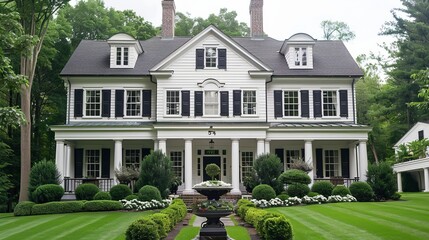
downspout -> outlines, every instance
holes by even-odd
[[[66,78],[68,82],[68,107],[67,120],[66,124],[70,124],[70,113],[71,109],[70,111],[71,107],[71,83],[69,79],[70,78]]]
[[[352,95],[353,111],[353,123],[356,124],[356,116],[355,101],[355,88],[354,90],[355,80],[356,82],[355,78],[353,78],[352,83]]]
[[[156,100],[155,102],[155,106],[156,104],[155,109],[155,117],[154,115],[155,119],[155,123],[157,120],[157,104],[158,104]],[[155,81],[154,83],[153,76],[154,75],[150,75],[150,82],[152,82],[156,86],[157,84]],[[156,88],[155,86],[155,91],[153,92],[157,93],[157,86]]]
[[[268,88],[268,83],[271,83],[273,80],[273,74],[272,76],[271,74],[270,79],[267,83],[266,81],[265,92],[266,90],[265,97],[265,101],[266,105],[265,109],[266,113],[266,123],[268,123],[268,100],[267,102],[268,98],[267,100]]]

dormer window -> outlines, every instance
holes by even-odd
[[[307,48],[303,47],[302,48],[298,47],[296,47],[295,50],[295,66],[307,66]]]
[[[288,39],[286,39],[279,52],[284,55],[286,61],[290,69],[313,69],[313,58],[314,50],[316,39],[313,39],[309,34],[300,33],[292,36]]]
[[[139,56],[143,51],[142,47],[139,42],[129,35],[124,33],[120,33],[113,36],[107,41],[110,47],[110,68],[134,68]]]
[[[129,49],[128,47],[117,47],[116,58],[116,65],[120,66],[121,65],[127,66],[128,65]]]

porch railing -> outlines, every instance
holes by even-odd
[[[343,178],[339,177],[337,178],[315,178],[314,180],[315,182],[320,181],[329,181],[334,185],[343,185],[347,187],[348,187],[354,182],[358,182],[359,180],[359,178],[358,177],[354,178]]]
[[[64,180],[64,189],[66,193],[74,193],[76,188],[81,184],[86,183],[92,183],[96,185],[101,189],[99,190],[106,192],[110,190],[113,185],[115,179],[111,178],[98,178],[94,179],[82,178],[71,178],[65,177]]]

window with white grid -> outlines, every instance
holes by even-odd
[[[301,48],[297,47],[296,49],[295,47],[295,65],[298,66],[307,66],[307,49],[305,48]]]
[[[128,65],[129,59],[129,48],[127,47],[117,47],[116,50],[116,65],[121,66],[119,65],[124,65],[124,66]]]
[[[125,164],[124,164],[126,168],[130,168],[133,169],[138,170],[140,165],[140,149],[126,149],[125,152],[124,160]]]
[[[123,50],[123,65],[128,65],[128,57],[129,49],[128,47],[124,47]]]
[[[86,176],[90,178],[100,177],[101,161],[100,150],[89,150],[89,149],[85,151],[85,156],[86,170]]]
[[[179,115],[180,113],[180,91],[167,91],[166,102],[166,110],[167,110],[166,114],[169,115]]]
[[[298,91],[284,91],[284,116],[299,116],[299,102]]]
[[[126,116],[141,116],[141,91],[139,90],[127,90],[126,93]]]
[[[340,172],[340,166],[339,151],[337,150],[325,150],[325,177],[336,177],[341,175]]]
[[[171,152],[170,153],[170,157],[172,164],[172,169],[174,176],[178,177],[178,178],[182,179],[182,152],[180,151],[173,151]]]
[[[242,180],[243,181],[246,177],[251,176],[253,165],[254,157],[253,152],[242,152],[241,160],[241,164]]]
[[[256,113],[256,91],[252,90],[253,91],[245,90],[243,92],[243,115],[255,115]]]
[[[207,47],[205,53],[205,66],[209,68],[213,68],[217,67],[217,49],[214,47]]]
[[[204,103],[204,115],[212,116],[215,115],[219,115],[219,98],[218,91],[205,91],[204,94],[205,94]]]
[[[337,116],[337,92],[335,91],[323,91],[323,116]]]
[[[101,116],[101,91],[99,90],[86,90],[86,94],[85,111],[85,116]]]
[[[292,160],[297,160],[300,156],[300,151],[298,150],[286,150],[286,159],[285,166],[286,164],[286,169],[290,169],[290,166],[292,162]]]

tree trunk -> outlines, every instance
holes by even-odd
[[[30,109],[30,86],[21,86],[21,109],[25,116],[26,123],[21,125],[21,174],[20,183],[21,181],[20,190],[19,201],[25,201],[29,199],[29,177],[31,166],[31,132]]]

